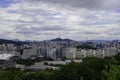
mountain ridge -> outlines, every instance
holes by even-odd
[[[58,38],[54,39],[49,40],[51,41],[73,41],[75,40],[67,39]]]

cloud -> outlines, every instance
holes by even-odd
[[[35,2],[43,2],[41,1],[45,2],[59,5],[65,7],[69,7],[82,8],[93,9],[97,10],[100,9],[98,10],[105,9],[109,9],[107,10],[115,9],[119,9],[120,7],[120,3],[119,5],[120,1],[118,0],[28,0],[26,1],[31,2],[35,4],[37,3]],[[27,0],[22,0],[25,1]]]
[[[4,8],[0,8],[1,15],[0,16],[0,37],[4,38],[13,39],[19,39],[24,40],[28,39],[33,40],[41,40],[50,39],[58,37],[59,33],[63,38],[69,38],[77,40],[94,39],[113,39],[120,38],[120,32],[119,34],[120,28],[120,23],[119,25],[120,18],[119,20],[120,14],[116,9],[120,8],[119,7],[118,0],[110,0],[112,1],[105,0],[107,1],[99,0],[91,0],[93,1],[87,0],[20,0],[15,0],[16,3],[12,3],[8,6]]]

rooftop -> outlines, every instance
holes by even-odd
[[[13,54],[0,54],[0,60],[8,60],[15,55]]]

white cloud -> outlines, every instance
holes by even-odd
[[[69,1],[67,0],[65,2],[57,0],[58,1],[53,0],[50,2],[46,0],[45,1],[47,2],[41,1],[36,2],[34,1],[32,2],[27,0],[15,4],[11,4],[9,7],[5,8],[0,8],[1,15],[0,16],[0,36],[4,38],[16,38],[24,40],[29,39],[35,40],[34,39],[40,40],[51,39],[57,37],[60,33],[63,38],[69,38],[77,40],[94,39],[113,39],[120,38],[120,32],[119,34],[120,29],[119,24],[120,18],[119,20],[120,14],[120,13],[110,10],[103,10],[102,8],[98,10],[95,10],[98,8],[92,10],[92,6],[93,5],[89,5],[91,8],[90,10],[88,6],[84,6],[80,5],[76,6],[75,5],[78,0],[76,0],[76,2],[71,1],[70,3],[66,3]],[[110,3],[112,6],[110,7],[114,7],[113,3],[116,4],[118,3],[114,1],[112,2],[108,1],[104,6],[106,9],[105,5],[106,6],[108,7]],[[103,6],[98,5],[97,7],[99,8]],[[61,4],[66,4],[65,6],[61,6]],[[3,32],[5,36],[3,36]],[[87,3],[86,1],[85,4]],[[82,1],[84,0],[80,0]],[[89,0],[85,0],[87,1]]]

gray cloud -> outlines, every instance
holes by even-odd
[[[109,9],[107,10],[115,9],[119,9],[120,7],[120,3],[119,5],[120,1],[120,0],[28,0],[26,1],[30,1],[34,3],[35,3],[39,1],[48,2],[49,3],[56,4],[60,5],[64,7],[68,6],[73,7],[80,8],[84,8],[97,10],[100,9],[98,10],[105,9]]]
[[[0,18],[0,37],[5,36],[5,38],[12,38],[25,40],[26,39],[34,39],[38,40],[49,39],[58,37],[58,36],[60,33],[63,38],[69,38],[78,40],[91,39],[113,39],[120,38],[120,35],[119,30],[120,32],[119,24],[120,18],[119,20],[120,14],[120,13],[113,11],[118,8],[119,8],[118,0],[92,0],[22,0],[16,4],[13,4],[7,8],[2,9],[1,7],[0,10],[1,13]],[[12,13],[10,12],[14,10],[16,11]]]

